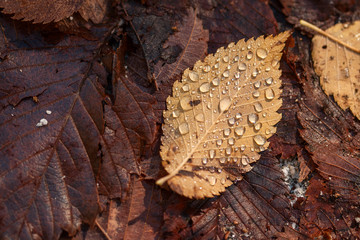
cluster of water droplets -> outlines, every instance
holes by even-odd
[[[226,164],[231,164],[239,167],[250,168],[250,164],[259,158],[256,152],[265,150],[268,137],[274,133],[275,129],[271,123],[265,123],[270,115],[267,110],[273,106],[273,100],[277,98],[276,94],[280,91],[272,87],[277,84],[276,80],[278,76],[272,76],[271,70],[278,68],[279,59],[268,59],[269,52],[268,47],[263,47],[253,40],[244,45],[231,43],[226,49],[220,48],[214,56],[207,57],[204,63],[197,63],[192,70],[187,69],[184,73],[181,83],[174,85],[173,96],[167,99],[168,111],[164,114],[165,122],[172,122],[166,132],[172,132],[173,137],[163,137],[169,141],[175,141],[186,150],[180,157],[186,156],[189,152],[193,153],[191,157],[193,161],[198,160],[203,167],[215,166],[213,173],[210,169],[206,178],[210,185],[215,185],[218,179],[215,174],[221,174],[221,167]],[[219,181],[222,185],[226,183],[227,176]]]

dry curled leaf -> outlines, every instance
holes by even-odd
[[[316,35],[313,39],[313,48],[312,55],[314,62],[315,71],[320,77],[320,82],[323,89],[327,95],[333,95],[335,100],[343,110],[349,108],[358,119],[360,119],[360,97],[359,93],[360,87],[360,58],[359,54],[340,44],[322,35]],[[344,24],[340,23],[326,30],[327,33],[335,37],[340,39],[356,49],[360,49],[360,21],[357,21],[351,24],[347,23]]]
[[[194,66],[193,70],[186,69],[182,77],[182,81],[175,81],[173,88],[173,95],[167,98],[167,109],[164,113],[164,119],[161,155],[164,166],[169,175],[161,179],[156,183],[161,184],[167,181],[169,185],[175,192],[190,198],[198,198],[211,197],[225,191],[225,187],[230,186],[234,180],[242,179],[241,174],[252,170],[251,164],[259,159],[258,151],[263,151],[268,145],[267,139],[276,131],[275,124],[281,119],[281,114],[276,112],[283,102],[279,98],[281,92],[280,87],[281,86],[279,64],[284,43],[291,33],[287,31],[274,37],[270,36],[266,38],[262,36],[255,40],[251,39],[247,41],[241,40],[236,44],[230,43],[228,47],[218,49],[214,55],[210,54],[202,61],[198,61]]]

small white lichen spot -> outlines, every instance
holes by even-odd
[[[283,102],[280,98],[281,90],[281,73],[279,69],[284,43],[289,36],[290,32],[283,32],[276,36],[253,38],[247,41],[241,40],[236,43],[230,43],[227,48],[219,48],[215,54],[210,54],[202,61],[198,61],[192,69],[187,69],[183,72],[182,81],[175,81],[173,88],[173,94],[167,98],[167,110],[163,112],[164,118],[162,144],[160,153],[163,165],[168,175],[158,180],[156,184],[163,185],[166,181],[172,190],[186,197],[199,199],[218,195],[234,182],[243,179],[242,175],[252,169],[252,164],[260,158],[259,152],[265,151],[269,144],[268,139],[276,130],[275,124],[281,119],[281,115],[277,111]]]

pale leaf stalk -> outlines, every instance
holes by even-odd
[[[300,24],[311,29],[324,36],[327,37],[332,40],[340,44],[353,51],[357,53],[360,53],[360,49],[354,48],[354,47],[339,39],[327,33],[321,29],[314,25],[304,20],[300,20]]]

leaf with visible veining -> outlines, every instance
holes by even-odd
[[[312,55],[314,62],[315,71],[320,77],[320,82],[324,90],[327,95],[333,95],[335,100],[343,110],[349,108],[358,119],[360,119],[360,74],[359,76],[360,68],[360,34],[360,20],[353,23],[340,23],[326,30],[328,34],[337,38],[345,42],[359,51],[356,52],[339,43],[334,41],[323,35],[316,35],[313,39],[313,48]]]
[[[258,160],[259,156],[258,152],[265,150],[268,145],[267,139],[276,131],[275,124],[281,119],[281,114],[276,112],[283,102],[279,99],[281,87],[279,64],[284,43],[291,33],[285,32],[273,37],[251,39],[246,42],[241,39],[237,44],[231,42],[227,48],[221,48],[213,55],[208,55],[204,61],[198,61],[194,66],[193,70],[185,69],[181,82],[175,81],[173,88],[173,95],[167,98],[167,109],[164,113],[165,124],[163,126],[164,135],[162,139],[161,155],[163,164],[169,175],[157,181],[160,185],[167,181],[171,188],[178,193],[191,198],[198,198],[211,197],[225,191],[225,187],[230,186],[234,180],[241,180],[242,174],[252,169],[250,164]]]

